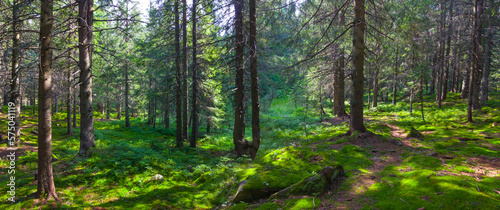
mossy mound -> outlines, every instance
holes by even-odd
[[[281,209],[282,207],[282,206],[276,203],[265,203],[261,205],[254,209],[257,210],[272,210]]]
[[[286,206],[290,207],[285,209],[295,210],[312,209],[319,207],[321,204],[321,200],[313,197],[305,197],[307,198],[296,199],[292,199],[286,202],[285,206]]]

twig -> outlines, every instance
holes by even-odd
[[[476,184],[476,188],[478,192],[481,192],[477,184],[477,180],[475,183]]]
[[[399,198],[399,199],[409,205],[410,205],[410,204],[401,198]]]

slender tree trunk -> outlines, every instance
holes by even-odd
[[[233,141],[238,158],[243,155],[243,150],[248,146],[246,140],[244,139],[245,129],[245,124],[244,119],[245,115],[244,90],[245,86],[244,83],[245,79],[244,66],[244,39],[243,16],[243,12],[244,0],[234,0],[235,20],[235,42],[236,46],[235,51],[235,62],[236,76],[235,85],[236,89],[235,94],[235,105],[233,137]]]
[[[56,193],[53,177],[52,162],[52,147],[51,112],[52,77],[51,76],[52,71],[51,67],[52,57],[51,59],[52,49],[51,45],[52,41],[53,25],[54,20],[53,11],[53,0],[42,0],[41,4],[40,23],[40,40],[41,44],[40,51],[39,97],[38,137],[38,163],[37,186],[36,198],[42,198],[46,193],[47,197],[46,200],[50,199],[51,197],[60,202]]]
[[[475,110],[479,110],[481,109],[480,98],[480,93],[481,83],[483,72],[483,68],[482,43],[482,27],[483,5],[483,0],[479,0],[478,2],[478,6],[477,11],[478,9],[477,19],[478,25],[476,34],[477,49],[474,56],[477,60],[476,61],[475,80],[472,80],[475,82],[473,90],[473,105],[472,109]]]
[[[472,39],[473,50],[472,51],[472,69],[470,75],[471,77],[469,86],[468,109],[468,122],[473,122],[472,113],[473,108],[474,92],[475,85],[478,68],[480,68],[480,49],[479,45],[481,44],[481,26],[482,4],[482,0],[474,0],[474,27]]]
[[[127,58],[125,61],[125,73],[124,77],[125,81],[125,95],[124,93],[125,99],[125,127],[130,127],[130,112],[129,97],[130,92],[129,81],[129,61]],[[125,38],[126,50],[128,56],[129,54],[129,35],[127,34],[126,33]],[[127,10],[126,19],[127,19],[129,18],[128,13],[128,0],[126,4]],[[126,28],[130,27],[129,26],[129,21],[127,20],[126,23]]]
[[[471,74],[474,64],[472,64],[473,57],[472,54],[474,54],[470,50],[469,57],[471,65],[466,67],[466,71],[464,77],[462,78],[464,78],[462,86],[462,89],[461,98],[466,99],[464,98],[468,98],[469,92],[470,86],[469,88],[470,82]]]
[[[68,52],[67,67],[67,97],[66,101],[67,111],[67,135],[69,136],[73,136],[72,126],[71,119],[71,99],[72,93],[71,74],[72,73],[71,62],[72,50],[69,50]],[[72,33],[70,33],[69,38],[70,39],[71,39]]]
[[[338,81],[338,107],[337,116],[342,117],[347,116],[347,114],[345,110],[345,98],[344,94],[345,90],[345,73],[344,67],[345,69],[345,64],[344,49],[341,49],[341,52],[339,60],[339,66],[337,67],[338,75],[339,80]]]
[[[250,58],[251,88],[252,110],[252,142],[250,146],[249,153],[253,161],[255,159],[261,143],[260,122],[260,107],[259,88],[258,65],[257,40],[257,23],[256,4],[256,0],[249,0],[249,9],[250,35],[249,39],[250,49]],[[321,111],[323,112],[323,108]]]
[[[174,36],[175,44],[175,57],[176,79],[176,96],[175,94],[176,103],[176,147],[183,147],[182,128],[182,108],[181,85],[181,79],[180,56],[180,42],[179,38],[180,34],[179,17],[179,1],[181,0],[176,0],[174,5],[175,21],[175,38]]]
[[[373,108],[377,107],[378,103],[378,78],[379,72],[378,68],[374,70],[374,74],[373,89],[373,99],[372,108]]]
[[[484,103],[487,99],[488,101],[488,93],[489,79],[492,53],[493,35],[493,25],[491,16],[497,11],[498,11],[497,7],[494,6],[495,4],[494,0],[490,0],[490,4],[491,10],[493,14],[487,16],[488,24],[487,35],[485,44],[484,65],[484,71],[482,76],[481,89],[481,103]]]
[[[20,35],[19,31],[21,23],[19,16],[20,9],[21,5],[17,0],[13,0],[13,9],[12,13],[13,17],[12,22],[12,28],[13,32],[12,41],[12,61],[11,59],[12,66],[9,102],[13,103],[15,112],[13,121],[15,122],[14,129],[14,140],[13,142],[14,146],[18,147],[21,145],[20,130],[20,115],[21,111],[20,88],[20,73],[19,62],[20,48],[19,44],[20,40]],[[13,137],[10,134],[9,139]]]
[[[442,101],[441,101],[443,93],[443,84],[444,72],[445,64],[444,66],[445,58],[445,40],[443,39],[445,36],[445,22],[446,12],[445,7],[443,2],[440,2],[439,5],[441,14],[440,27],[439,25],[440,30],[439,53],[439,65],[437,71],[437,81],[436,88],[437,90],[436,95],[436,99],[437,107],[441,109],[441,105]]]
[[[192,127],[192,133],[190,143],[190,147],[196,147],[196,141],[198,137],[199,127],[199,116],[198,93],[198,80],[197,51],[197,36],[196,31],[197,27],[196,12],[197,0],[193,0],[192,9],[192,25],[193,23],[192,32],[193,57],[193,68],[192,83],[193,81],[192,88],[192,122],[193,120]]]
[[[76,91],[74,91],[73,96],[73,127],[76,128],[77,126],[76,117],[77,103],[76,104],[77,100],[77,96],[76,93],[77,95]]]
[[[397,47],[395,58],[395,66],[393,80],[393,93],[392,104],[395,105],[396,105],[397,92],[397,88],[398,80],[397,82],[398,66],[398,61],[399,51],[399,47]]]
[[[444,100],[447,98],[448,86],[449,77],[450,61],[451,38],[453,31],[452,29],[453,25],[452,18],[453,20],[453,5],[454,1],[450,1],[449,12],[449,21],[447,38],[447,42],[445,60],[446,69],[444,74],[443,83],[443,90],[441,99]]]
[[[80,107],[81,119],[80,142],[79,156],[86,156],[89,149],[95,146],[94,139],[93,114],[92,97],[92,47],[93,25],[93,0],[79,0],[79,16],[78,20],[79,24],[79,54],[80,76]]]
[[[333,110],[334,114],[337,114],[338,112],[340,102],[339,99],[339,82],[340,78],[339,63],[338,57],[336,60],[334,55],[333,70]]]
[[[170,108],[169,101],[170,103],[170,98],[168,94],[166,94],[165,109],[164,114],[164,118],[165,128],[170,128]]]
[[[351,113],[350,128],[347,134],[350,134],[355,131],[365,132],[366,130],[363,121],[363,85],[364,49],[365,45],[364,41],[365,25],[365,9],[364,0],[354,0],[353,42],[352,56],[353,66],[352,78],[353,84],[353,88],[351,100]]]
[[[433,68],[432,69],[431,75],[430,88],[430,92],[429,90],[428,95],[431,95],[435,93],[435,89],[437,77],[436,73],[437,71],[437,58],[439,53],[437,52],[440,50],[436,50],[436,51],[432,59]]]
[[[183,54],[182,61],[182,80],[183,78],[182,85],[182,92],[183,90],[182,99],[182,116],[183,114],[182,121],[182,138],[186,140],[186,142],[189,138],[188,137],[188,80],[187,51],[187,1],[183,0],[183,7],[182,30],[182,42],[183,40],[182,47]]]

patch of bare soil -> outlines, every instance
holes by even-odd
[[[368,199],[360,196],[367,191],[372,185],[380,181],[381,176],[377,175],[389,164],[398,165],[401,163],[401,154],[404,149],[402,145],[398,146],[397,141],[393,140],[388,140],[384,141],[380,139],[374,134],[369,132],[365,132],[360,134],[349,141],[344,143],[331,145],[331,149],[339,149],[348,144],[366,148],[374,155],[371,159],[374,164],[368,169],[369,173],[358,174],[362,172],[353,172],[354,176],[356,180],[348,191],[340,191],[339,184],[335,184],[331,190],[327,194],[322,197],[323,201],[321,207],[318,209],[359,209],[368,204],[373,202]],[[332,199],[336,201],[335,203],[330,202]]]
[[[340,117],[337,117],[329,119],[323,119],[322,122],[326,122],[331,124],[332,125],[336,125],[341,124],[347,122],[349,122],[350,118],[349,116],[344,116]]]

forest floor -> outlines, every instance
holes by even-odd
[[[377,107],[365,111],[365,125],[374,135],[356,133],[350,136],[343,135],[348,129],[348,120],[339,118],[319,119],[317,112],[294,106],[292,101],[285,98],[274,100],[271,108],[262,114],[262,143],[257,159],[252,161],[248,158],[234,159],[231,128],[220,128],[214,133],[204,133],[196,148],[175,148],[174,129],[148,127],[142,118],[131,119],[131,127],[125,129],[123,120],[100,120],[103,116],[95,112],[95,127],[96,147],[89,158],[80,158],[76,156],[79,146],[79,128],[74,129],[75,136],[66,136],[65,112],[54,114],[53,131],[54,177],[57,193],[63,204],[50,201],[43,208],[114,209],[364,209],[500,209],[500,93],[493,93],[481,111],[474,111],[474,123],[466,123],[466,100],[461,100],[457,94],[450,94],[441,109],[437,109],[432,96],[427,96],[424,105],[425,123],[421,120],[420,103],[413,104],[414,112],[409,113],[409,104],[400,101],[397,105],[382,103]],[[37,167],[37,157],[36,116],[26,107],[21,121],[23,146],[18,149],[16,164],[16,204],[7,201],[7,187],[8,179],[5,141],[0,146],[0,190],[0,209],[28,209],[41,207],[43,201],[29,197],[37,188],[34,173]],[[281,189],[316,174],[322,167],[341,164],[345,172],[326,193],[274,199],[263,198],[246,203],[230,203],[241,181],[247,180],[256,187]],[[425,136],[419,138],[406,138],[412,126]],[[1,131],[6,131],[5,106],[0,118]],[[163,180],[150,180],[157,174],[163,175]],[[246,128],[246,136],[250,138],[251,130]]]

